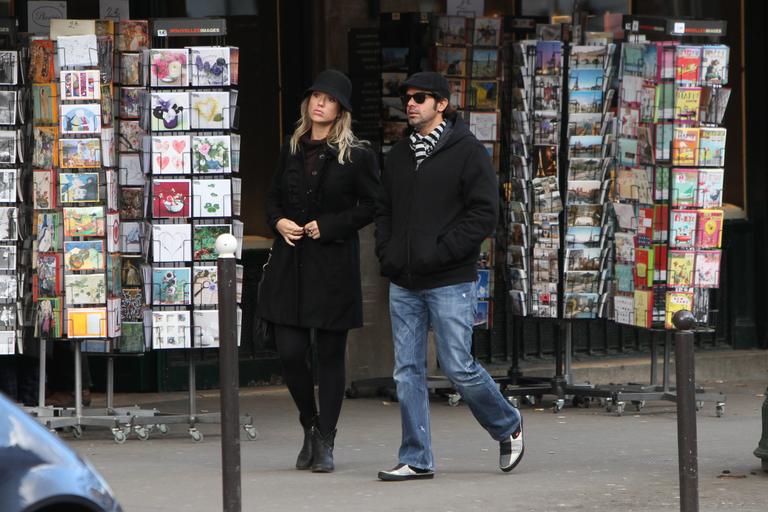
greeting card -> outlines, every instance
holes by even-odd
[[[38,252],[54,252],[62,250],[61,239],[62,213],[54,212],[49,213],[43,212],[37,212],[36,220],[37,248]]]
[[[231,107],[230,96],[229,92],[208,91],[204,92],[190,92],[190,128],[203,130],[208,129],[212,130],[216,129],[220,130],[229,129],[231,118],[230,111]]]
[[[115,167],[116,163],[117,145],[115,137],[115,130],[112,126],[107,128],[102,128],[101,137],[101,154],[103,167]]]
[[[121,187],[120,196],[120,215],[123,220],[139,220],[143,219],[144,197],[144,191],[143,187]]]
[[[151,169],[154,174],[186,174],[190,172],[191,168],[191,142],[189,136],[182,136],[173,135],[169,136],[152,136],[151,142],[152,146],[151,154],[152,156]]]
[[[152,49],[150,52],[150,85],[153,87],[184,87],[188,85],[189,81],[187,73],[188,69],[188,57],[189,53],[187,49]]]
[[[193,217],[227,217],[232,216],[232,193],[230,180],[226,179],[196,179],[192,181],[193,211]]]
[[[16,259],[17,249],[15,245],[0,245],[0,269],[5,270],[15,270],[17,262]]]
[[[141,150],[142,138],[146,132],[142,129],[138,120],[121,120],[119,126],[119,141],[118,150],[121,152],[135,152]]]
[[[152,345],[154,349],[191,348],[191,339],[190,332],[191,328],[189,311],[152,311]]]
[[[194,337],[193,347],[197,348],[218,348],[220,343],[219,336],[219,327],[218,310],[195,310],[193,313]]]
[[[70,100],[93,100],[101,98],[101,93],[100,72],[97,70],[84,70],[80,71],[70,70],[63,70],[60,74],[60,88],[61,100],[65,101]]]
[[[106,302],[106,282],[104,273],[97,273],[95,274],[65,274],[64,281],[66,300],[66,305],[102,304]]]
[[[151,129],[154,131],[168,131],[189,130],[190,126],[189,109],[189,94],[186,92],[163,92],[153,91],[151,94]]]
[[[66,320],[67,336],[70,338],[84,338],[107,337],[107,318],[106,307],[84,308],[71,308],[66,308]]]
[[[61,255],[54,253],[38,253],[36,264],[37,273],[36,276],[36,285],[33,290],[35,297],[54,297],[59,295],[61,291]]]
[[[476,17],[474,25],[474,46],[499,46],[501,34],[501,18],[495,17]]]
[[[194,265],[192,273],[192,300],[195,306],[209,305],[218,304],[217,269],[216,265],[204,266]]]
[[[58,102],[57,85],[54,83],[46,83],[44,84],[33,84],[31,90],[33,102],[33,123],[37,125],[57,124],[58,120]]]
[[[158,305],[186,305],[191,303],[191,269],[187,268],[154,268],[152,275],[152,303]]]
[[[18,234],[18,226],[17,222],[18,216],[18,211],[16,207],[0,207],[0,240],[7,241],[13,241],[17,240]]]
[[[130,86],[142,84],[142,78],[141,74],[142,66],[142,53],[127,53],[125,52],[120,54],[120,80],[121,84]]]
[[[30,67],[29,72],[32,83],[45,83],[53,81],[55,72],[54,65],[54,42],[48,39],[30,40]]]
[[[119,116],[124,119],[135,119],[139,118],[140,112],[142,94],[146,91],[143,87],[120,87],[120,93]]]
[[[0,91],[0,125],[15,125],[17,118],[17,91]]]
[[[33,146],[32,159],[32,165],[38,168],[49,169],[58,165],[58,150],[57,146],[58,136],[58,131],[57,127],[42,127],[34,126],[32,129],[33,138],[32,139]]]
[[[99,172],[93,172],[76,173],[66,172],[61,172],[59,175],[59,200],[61,204],[77,202],[97,202],[100,200],[99,191]]]
[[[120,225],[120,252],[128,254],[134,254],[141,253],[142,249],[143,229],[144,224],[140,222],[122,222]]]
[[[155,262],[176,262],[191,261],[192,257],[192,226],[189,224],[152,224],[152,249]]]
[[[438,73],[449,76],[466,76],[467,72],[467,68],[466,64],[467,58],[467,50],[464,48],[436,47],[436,64],[435,68]]]
[[[0,85],[16,85],[18,81],[18,52],[9,50],[0,51]]]
[[[104,242],[101,239],[92,241],[64,241],[64,267],[66,271],[102,270],[105,268],[104,257]]]
[[[227,86],[231,84],[230,75],[230,49],[227,47],[190,47],[189,75],[192,86]]]
[[[98,44],[96,34],[89,34],[87,35],[78,35],[60,36],[57,38],[58,58],[59,66],[63,68],[72,67],[94,67],[98,66]]]
[[[434,40],[437,44],[452,45],[452,44],[463,45],[467,44],[467,19],[463,16],[439,16],[436,21]]]
[[[35,315],[35,332],[34,336],[45,339],[57,338],[61,337],[62,331],[62,313],[61,300],[57,298],[38,299]]]
[[[148,21],[144,20],[121,20],[118,25],[117,46],[118,51],[123,52],[135,52],[148,48],[149,42],[149,34]]]
[[[101,151],[101,138],[94,138],[62,139],[59,140],[61,156],[61,167],[66,168],[93,168],[102,166]]]
[[[16,202],[16,169],[6,169],[4,170],[0,170],[0,202],[5,203],[12,202]]]
[[[192,197],[190,189],[190,180],[184,179],[155,179],[152,183],[152,213],[154,218],[185,218],[190,216],[190,205]]]
[[[232,172],[231,156],[231,140],[229,136],[192,136],[192,169],[194,173],[228,173]]]
[[[67,207],[63,208],[64,227],[64,237],[89,236],[101,237],[105,236],[105,215],[104,208],[100,206],[98,207]]]
[[[197,261],[215,260],[219,257],[215,247],[216,239],[222,234],[232,234],[232,226],[227,224],[206,225],[196,224],[194,227],[194,242],[193,240],[194,259]]]

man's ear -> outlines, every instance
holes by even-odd
[[[437,104],[438,108],[438,112],[443,113],[444,113],[447,108],[449,101],[445,98],[441,98],[439,102]]]

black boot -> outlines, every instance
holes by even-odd
[[[312,433],[317,425],[317,415],[307,420],[301,417],[300,418],[304,433],[304,438],[303,445],[297,458],[296,465],[296,469],[302,470],[311,469],[313,462],[313,452]]]
[[[317,427],[313,432],[313,453],[314,457],[312,467],[312,472],[328,473],[334,470],[333,452],[335,435],[337,431],[335,429],[326,435],[323,435]]]

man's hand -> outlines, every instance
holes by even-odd
[[[290,246],[295,246],[294,241],[301,239],[304,233],[304,229],[291,220],[286,218],[281,218],[276,224],[276,228],[283,238],[286,243]]]

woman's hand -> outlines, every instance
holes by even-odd
[[[315,239],[320,239],[320,232],[319,227],[317,221],[311,221],[304,226],[304,231],[310,238]]]
[[[281,218],[276,224],[276,228],[283,238],[286,243],[290,246],[295,246],[294,241],[301,239],[304,233],[304,229],[291,220],[286,218]]]

